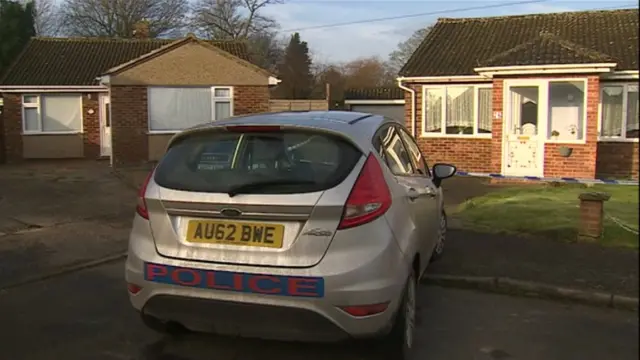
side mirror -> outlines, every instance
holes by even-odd
[[[456,167],[449,164],[439,163],[434,165],[432,171],[434,184],[439,187],[443,179],[449,178],[455,175],[456,171]]]

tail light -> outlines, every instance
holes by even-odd
[[[374,220],[381,216],[390,208],[392,201],[390,192],[385,180],[381,166],[374,156],[370,154],[365,163],[346,202],[342,218],[340,223],[337,229],[345,229],[365,224]]]
[[[149,219],[149,216],[145,198],[146,191],[152,175],[155,169],[150,171],[142,185],[139,190],[137,198],[137,202],[136,211],[139,215],[145,219]]]

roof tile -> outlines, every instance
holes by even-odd
[[[638,30],[639,20],[638,9],[626,9],[609,11],[590,11],[479,18],[439,19],[429,34],[400,71],[400,76],[436,76],[473,75],[475,67],[492,66],[557,64],[603,62],[617,62],[619,70],[638,70]]]
[[[393,100],[404,99],[404,93],[402,89],[395,87],[377,87],[373,88],[350,88],[345,90],[344,96],[345,100]]]
[[[96,77],[102,75],[106,70],[139,57],[174,41],[170,39],[116,39],[94,38],[32,38],[16,61],[0,82],[0,85],[37,86],[68,86],[97,85]],[[213,45],[242,59],[249,61],[250,57],[245,43],[236,41],[210,41]]]

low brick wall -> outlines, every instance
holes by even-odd
[[[632,179],[637,180],[639,171],[639,142],[598,142],[597,149],[596,173],[598,178]]]

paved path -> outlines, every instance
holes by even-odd
[[[376,355],[354,345],[325,346],[244,340],[206,336],[191,336],[180,342],[166,340],[143,327],[127,300],[122,277],[123,263],[119,262],[0,292],[1,325],[0,330],[0,358],[15,360],[63,359],[68,360],[136,359],[143,360],[245,360],[262,359],[297,360],[337,360],[376,359]],[[479,360],[528,359],[634,360],[638,358],[638,314],[604,309],[564,305],[540,300],[516,298],[457,290],[446,290],[434,287],[422,287],[422,320],[417,334],[419,347],[415,359],[475,359]]]

